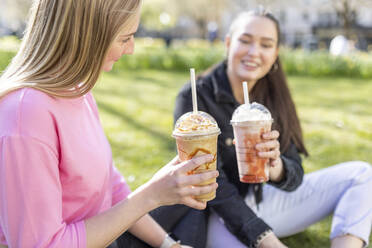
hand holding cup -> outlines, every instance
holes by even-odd
[[[263,142],[258,144],[257,144],[255,148],[259,151],[258,154],[261,158],[268,158],[270,162],[269,163],[271,167],[275,167],[279,162],[280,158],[280,144],[278,140],[279,136],[279,132],[275,130],[274,130],[263,134],[262,135]]]
[[[202,210],[206,207],[206,202],[201,202],[195,199],[195,196],[206,194],[215,191],[217,187],[217,183],[212,183],[208,185],[198,186],[194,186],[208,180],[214,179],[219,175],[217,170],[203,172],[198,174],[190,174],[189,171],[192,171],[203,164],[210,162],[214,159],[212,155],[203,155],[201,156],[197,156],[187,161],[181,162],[177,156],[169,163],[157,172],[149,182],[152,191],[151,195],[157,206],[176,204],[184,204],[190,207]]]
[[[283,164],[282,160],[280,156],[281,155],[280,150],[280,144],[278,140],[279,136],[279,132],[275,130],[263,134],[261,139],[263,139],[261,143],[257,144],[255,148],[259,151],[258,154],[259,157],[264,159],[268,159],[269,161],[268,163],[270,167],[269,168],[269,178],[271,181],[278,182],[283,178],[284,174]]]

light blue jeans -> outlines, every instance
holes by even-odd
[[[248,206],[273,229],[274,233],[279,237],[286,237],[300,232],[309,226],[321,220],[327,216],[333,213],[332,227],[330,237],[331,239],[346,234],[351,234],[360,238],[368,245],[372,222],[372,168],[370,164],[358,161],[352,161],[343,163],[311,173],[305,175],[303,182],[299,188],[293,192],[285,192],[267,184],[263,186],[263,200],[257,209],[254,199],[253,194],[248,193],[245,199]],[[238,248],[247,247],[242,243],[232,234],[226,228],[223,221],[216,213],[212,213],[209,219],[207,242],[207,247],[214,248],[224,248],[229,247]]]

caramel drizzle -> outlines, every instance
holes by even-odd
[[[213,154],[210,151],[203,148],[198,148],[193,151],[193,152],[188,155],[187,156],[187,160],[189,160],[193,158],[199,151],[202,152],[206,154],[211,154],[214,156],[212,161],[205,164],[207,171],[211,165],[215,162],[216,162],[216,154]],[[187,173],[189,175],[194,174],[195,172],[200,166],[197,167]],[[186,152],[181,149],[178,149],[182,152],[186,154],[187,154]]]

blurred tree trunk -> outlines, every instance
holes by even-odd
[[[370,0],[333,0],[332,2],[343,29],[347,38],[350,38],[352,35],[352,27],[357,24],[357,9],[363,7],[372,6],[372,1]]]
[[[345,33],[345,35],[349,40],[351,36],[352,35],[351,31],[352,27],[356,24],[356,20],[357,16],[355,9],[354,10],[355,6],[351,6],[351,2],[350,4],[348,0],[338,0],[335,4],[334,3],[337,15],[341,22],[341,24]]]

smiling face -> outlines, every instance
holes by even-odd
[[[228,53],[227,59],[228,67],[228,76],[231,82],[241,82],[246,81],[251,84],[262,78],[269,72],[277,57],[278,53],[278,32],[273,21],[265,17],[252,15],[240,21],[239,25],[237,25],[230,35],[226,36],[226,46]]]
[[[124,27],[122,29],[111,45],[107,53],[102,69],[107,72],[112,70],[114,63],[118,61],[123,55],[128,54],[133,54],[134,50],[134,35],[138,28],[140,16],[138,12],[133,17],[131,21]]]

